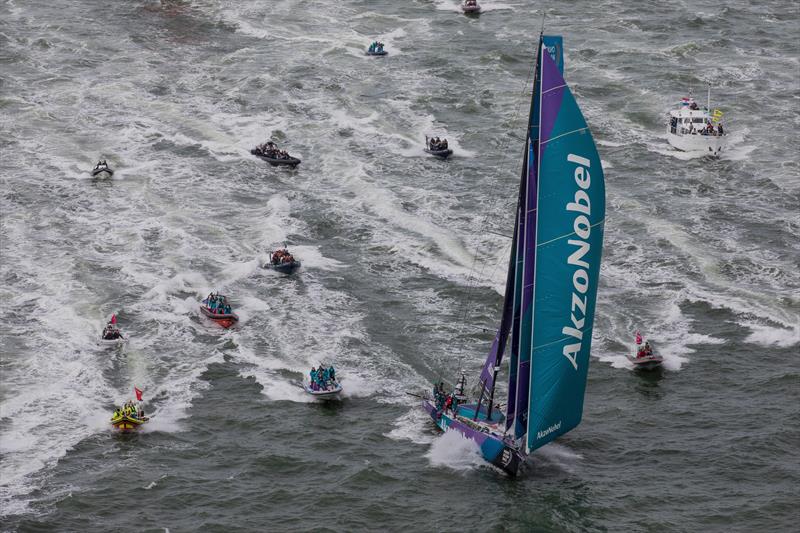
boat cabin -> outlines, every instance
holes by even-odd
[[[717,135],[717,128],[715,127],[710,114],[707,109],[693,109],[685,107],[670,112],[670,134],[677,135],[702,134],[710,125],[714,128],[712,135]]]

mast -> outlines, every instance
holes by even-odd
[[[708,82],[707,91],[707,110],[710,114],[711,106],[711,86],[710,82]]]
[[[540,35],[537,49],[536,70],[531,101],[531,111],[528,126],[528,136],[526,160],[527,174],[522,178],[526,186],[524,205],[525,220],[522,239],[522,254],[523,263],[522,270],[520,311],[518,327],[516,333],[519,349],[517,363],[515,390],[514,437],[521,440],[527,431],[527,421],[529,413],[530,383],[530,368],[532,356],[534,297],[535,266],[538,260],[537,256],[536,237],[538,233],[539,190],[541,121],[542,63],[545,52],[542,35]]]

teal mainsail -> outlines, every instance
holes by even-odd
[[[605,219],[605,192],[602,166],[594,141],[583,116],[555,61],[540,48],[537,73],[539,82],[540,135],[538,153],[538,177],[533,324],[526,451],[530,452],[577,426],[581,419],[590,352]]]

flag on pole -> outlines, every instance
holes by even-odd
[[[141,390],[134,386],[134,390],[137,400],[138,401],[142,401],[142,394],[143,394]]]
[[[642,343],[643,339],[639,331],[637,329],[636,334],[636,339],[635,341],[637,345],[643,344]]]
[[[112,324],[116,324],[117,321],[115,313],[114,315],[113,313],[110,322]]]

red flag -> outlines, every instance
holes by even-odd
[[[142,401],[142,394],[143,394],[141,390],[134,386],[135,396],[136,394],[137,401]]]
[[[637,345],[642,344],[643,339],[639,331],[636,331],[636,341],[635,341]]]
[[[117,321],[115,313],[114,315],[113,313],[110,322],[112,324],[116,324]]]

